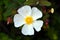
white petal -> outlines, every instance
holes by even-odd
[[[25,24],[22,29],[22,34],[27,35],[34,35],[34,30],[32,26],[33,25],[27,25]]]
[[[33,26],[38,33],[40,31],[42,26],[43,26],[43,21],[39,20],[40,21],[35,21],[33,24]]]
[[[24,24],[24,18],[19,14],[17,14],[15,15],[13,21],[14,19],[14,26],[17,27],[18,27]]]
[[[26,16],[30,16],[31,14],[31,7],[26,5],[27,6],[24,6],[18,9],[17,12],[23,16],[25,17]]]
[[[42,12],[38,9],[35,7],[33,7],[32,10],[32,16],[34,19],[35,20],[42,17]]]

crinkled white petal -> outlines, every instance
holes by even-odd
[[[20,14],[16,14],[14,17],[13,22],[14,20],[14,26],[17,27],[18,27],[24,24],[24,19]]]
[[[32,10],[32,16],[34,19],[35,20],[42,17],[42,12],[38,9],[35,7],[33,7]]]
[[[24,17],[32,15],[31,14],[31,7],[26,5],[27,6],[24,6],[18,9],[18,10],[16,11]]]
[[[32,26],[33,25],[29,25],[25,24],[22,28],[22,34],[25,35],[34,35],[34,30]]]
[[[33,26],[38,33],[40,31],[42,26],[43,26],[43,21],[41,20],[37,21],[34,21]]]

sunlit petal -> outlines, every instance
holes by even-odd
[[[24,19],[21,15],[17,14],[15,15],[13,21],[14,19],[14,26],[17,27],[18,27],[24,24]]]
[[[17,12],[23,16],[24,17],[31,15],[31,7],[26,5],[27,6],[24,6],[18,9]]]
[[[33,26],[38,33],[40,31],[42,26],[43,26],[43,21],[39,20],[40,21],[35,21],[33,24]]]
[[[34,19],[35,20],[42,17],[42,12],[38,9],[35,7],[33,7],[32,10],[32,16]]]
[[[22,29],[22,34],[27,35],[34,35],[34,30],[32,26],[33,25],[27,25],[25,24]]]

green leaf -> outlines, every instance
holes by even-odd
[[[12,39],[8,37],[9,36],[3,33],[0,33],[0,40],[12,40]]]
[[[56,40],[58,39],[57,34],[54,33],[53,35],[53,39]]]
[[[50,2],[41,0],[40,3],[40,5],[45,6],[51,6],[51,3]]]
[[[12,14],[12,10],[11,9],[7,9],[7,11],[3,14],[4,18],[4,20],[7,20],[7,17],[11,15]]]
[[[15,8],[17,4],[13,2],[10,2],[9,0],[5,0],[3,1],[5,5],[5,8]]]
[[[3,11],[1,7],[0,8],[0,22],[2,19],[2,11]]]
[[[50,15],[47,13],[48,14],[44,15],[43,20],[47,20],[45,19],[49,18]]]
[[[18,36],[17,35],[16,40],[21,40],[21,38],[22,37]]]
[[[24,0],[17,0],[19,1],[15,0],[20,4],[22,3],[22,4],[26,1]]]
[[[48,31],[48,36],[49,36],[51,40],[57,40],[58,39],[57,32],[54,28],[50,28],[46,31]]]
[[[29,0],[24,3],[26,5],[34,5],[36,1],[32,0]]]
[[[2,20],[1,13],[0,15],[0,22]]]
[[[10,4],[9,0],[3,0],[3,1],[5,5],[6,6]]]
[[[0,0],[0,6],[4,3],[2,2],[4,1]]]

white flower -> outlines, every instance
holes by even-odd
[[[16,14],[14,17],[14,23],[15,27],[19,27],[23,25],[24,24],[24,26],[23,26],[21,32],[23,33],[21,34],[28,35],[34,35],[34,28],[38,33],[40,31],[42,26],[43,26],[43,21],[41,20],[37,20],[37,19],[42,17],[42,12],[38,9],[35,7],[34,6],[31,10],[31,7],[27,5],[25,6],[24,6],[18,9],[17,12],[20,14]]]

